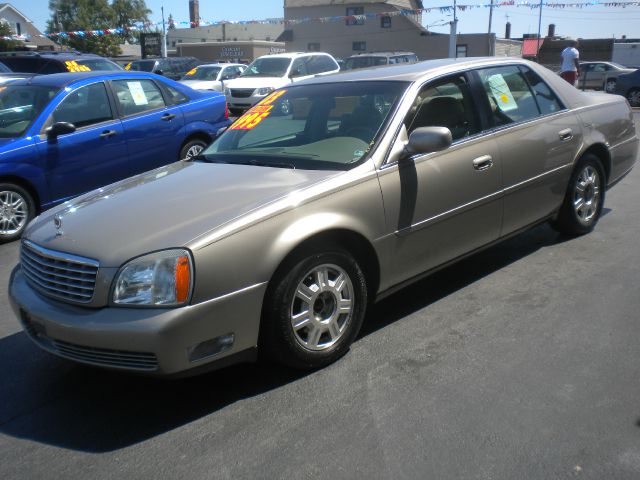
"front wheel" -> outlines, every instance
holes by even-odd
[[[201,139],[191,139],[183,146],[180,152],[178,160],[187,160],[191,158],[200,154],[207,146],[207,142]]]
[[[367,302],[367,290],[365,277],[358,263],[347,252],[336,251],[306,255],[292,263],[290,268],[285,268],[273,281],[266,298],[261,329],[260,349],[278,363],[301,369],[314,369],[330,364],[345,354],[359,332],[365,314]]]
[[[552,227],[561,232],[570,235],[581,235],[592,231],[599,219],[602,211],[605,195],[605,177],[603,168],[599,158],[591,154],[586,154],[578,163],[571,177],[565,197],[557,218],[551,222]]]
[[[616,79],[607,79],[604,85],[604,88],[605,92],[610,93],[615,93],[616,89],[616,83],[617,83]]]
[[[35,204],[30,194],[23,187],[10,183],[0,183],[0,244],[8,242],[19,238],[30,220],[35,216]]]

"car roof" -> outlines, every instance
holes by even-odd
[[[58,73],[46,75],[41,75],[25,76],[25,78],[19,78],[12,81],[11,85],[29,85],[53,87],[64,87],[79,81],[95,78],[98,79],[112,79],[129,78],[133,76],[154,79],[158,79],[157,75],[145,72],[134,72],[120,71],[116,72],[96,71],[91,72]]]
[[[296,58],[304,56],[318,55],[322,55],[331,56],[325,52],[289,52],[287,53],[283,53],[271,54],[263,55],[257,58]]]
[[[324,76],[316,76],[311,79],[301,81],[299,84],[320,83],[347,81],[383,80],[406,81],[412,82],[440,74],[445,74],[462,70],[495,65],[499,66],[503,64],[523,64],[530,65],[534,63],[517,57],[465,57],[467,58],[429,60],[415,63],[399,64],[368,69],[357,69]]]
[[[385,52],[375,52],[355,54],[347,58],[370,57],[385,57],[397,55],[415,55],[415,52],[401,51],[389,51]]]
[[[90,59],[101,58],[106,58],[99,55],[89,53],[69,52],[25,52],[18,51],[14,52],[4,52],[0,53],[0,60],[3,58],[45,58],[49,60],[60,60],[62,61],[71,59],[76,60],[80,60],[84,58]]]

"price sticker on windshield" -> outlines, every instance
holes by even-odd
[[[195,74],[197,70],[197,68],[194,68],[192,69],[186,73],[187,76],[191,76]]]
[[[272,113],[273,109],[273,102],[286,93],[286,90],[280,90],[266,97],[249,110],[235,122],[231,125],[230,130],[250,130],[254,128]]]
[[[65,61],[65,63],[66,67],[69,72],[76,72],[91,71],[91,69],[85,65],[78,64],[76,61]]]
[[[129,63],[125,65],[124,69],[128,71],[131,69],[131,62],[129,62]]]

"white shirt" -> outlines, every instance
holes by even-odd
[[[575,62],[579,57],[579,53],[577,49],[573,47],[566,47],[561,53],[562,61],[561,70],[562,72],[569,71],[577,71],[576,67]]]

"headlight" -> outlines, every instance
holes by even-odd
[[[261,88],[257,89],[256,94],[259,95],[266,95],[274,91],[275,89],[272,87],[263,87],[265,88]]]
[[[192,276],[193,271],[191,257],[188,251],[183,249],[172,249],[153,253],[133,259],[122,267],[116,278],[113,296],[113,303],[123,305],[174,306],[185,304],[188,300],[193,281]]]

